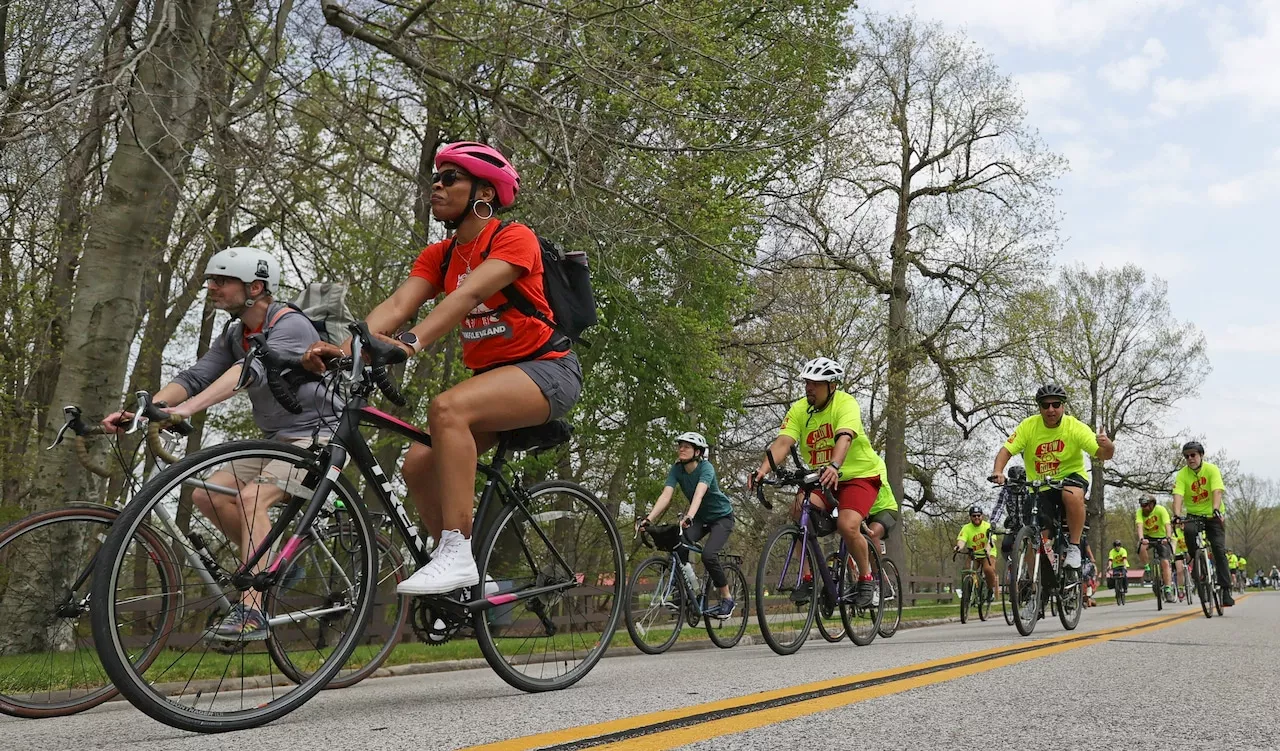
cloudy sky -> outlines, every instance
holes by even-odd
[[[1280,0],[1239,0],[1229,3],[1152,0],[863,0],[861,7],[872,12],[907,13],[961,30],[984,47],[1023,90],[1031,122],[1053,149],[1069,158],[1072,170],[1062,182],[1058,207],[1065,215],[1060,261],[1114,265],[1133,262],[1168,281],[1174,317],[1205,332],[1213,371],[1201,385],[1199,397],[1186,401],[1168,423],[1171,430],[1201,433],[1211,454],[1223,449],[1248,471],[1280,480],[1280,465],[1270,459],[1269,442],[1280,430],[1280,312],[1278,233],[1280,225]]]

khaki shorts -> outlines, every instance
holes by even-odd
[[[307,470],[280,459],[271,460],[261,458],[241,459],[223,465],[219,470],[233,474],[238,481],[245,485],[255,484],[274,485],[294,495],[309,496],[313,489],[305,486],[303,482],[307,474]],[[309,438],[282,439],[280,442],[308,449],[314,442]],[[327,444],[327,439],[319,439],[319,445]]]

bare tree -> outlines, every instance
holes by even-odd
[[[1280,498],[1280,489],[1275,481],[1248,474],[1235,473],[1227,478],[1227,529],[1229,543],[1236,553],[1250,559],[1250,564],[1255,570],[1267,562],[1274,563],[1276,551],[1274,547],[1275,539],[1280,532],[1280,509],[1276,506]],[[1270,559],[1262,558],[1270,554]]]

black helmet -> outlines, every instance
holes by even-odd
[[[1152,494],[1148,493],[1144,493],[1140,500],[1140,505],[1145,505],[1149,504],[1153,505],[1156,504],[1156,498]]]
[[[1117,539],[1113,541],[1113,547],[1118,548],[1122,546],[1122,541],[1118,539]]]
[[[1007,476],[1010,479],[1021,481],[1025,481],[1026,477],[1026,472],[1024,467],[1020,465],[1014,465],[1016,466],[1008,467]]]
[[[982,515],[983,511],[980,506],[974,505],[969,508],[969,515]]]
[[[1202,455],[1205,453],[1203,445],[1199,442],[1194,440],[1188,442],[1183,445],[1182,450],[1184,454],[1189,451],[1193,451]]]
[[[1037,391],[1035,397],[1037,404],[1046,398],[1051,398],[1055,397],[1064,401],[1067,399],[1067,393],[1063,387],[1054,383],[1049,383],[1040,387]]]

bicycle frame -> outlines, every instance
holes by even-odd
[[[844,566],[838,567],[834,579],[829,568],[825,563],[826,558],[817,542],[817,537],[810,522],[810,514],[814,511],[810,499],[813,490],[804,488],[804,498],[802,502],[800,524],[802,532],[802,549],[808,550],[815,560],[819,562],[818,568],[823,582],[824,592],[831,603],[838,603],[839,585],[842,581]],[[788,552],[778,584],[780,590],[786,582],[795,550],[794,546]],[[838,560],[843,562],[848,555],[847,544],[842,537],[838,550]],[[804,564],[801,556],[801,565],[797,567],[796,576],[793,589],[800,586],[803,576]]]

